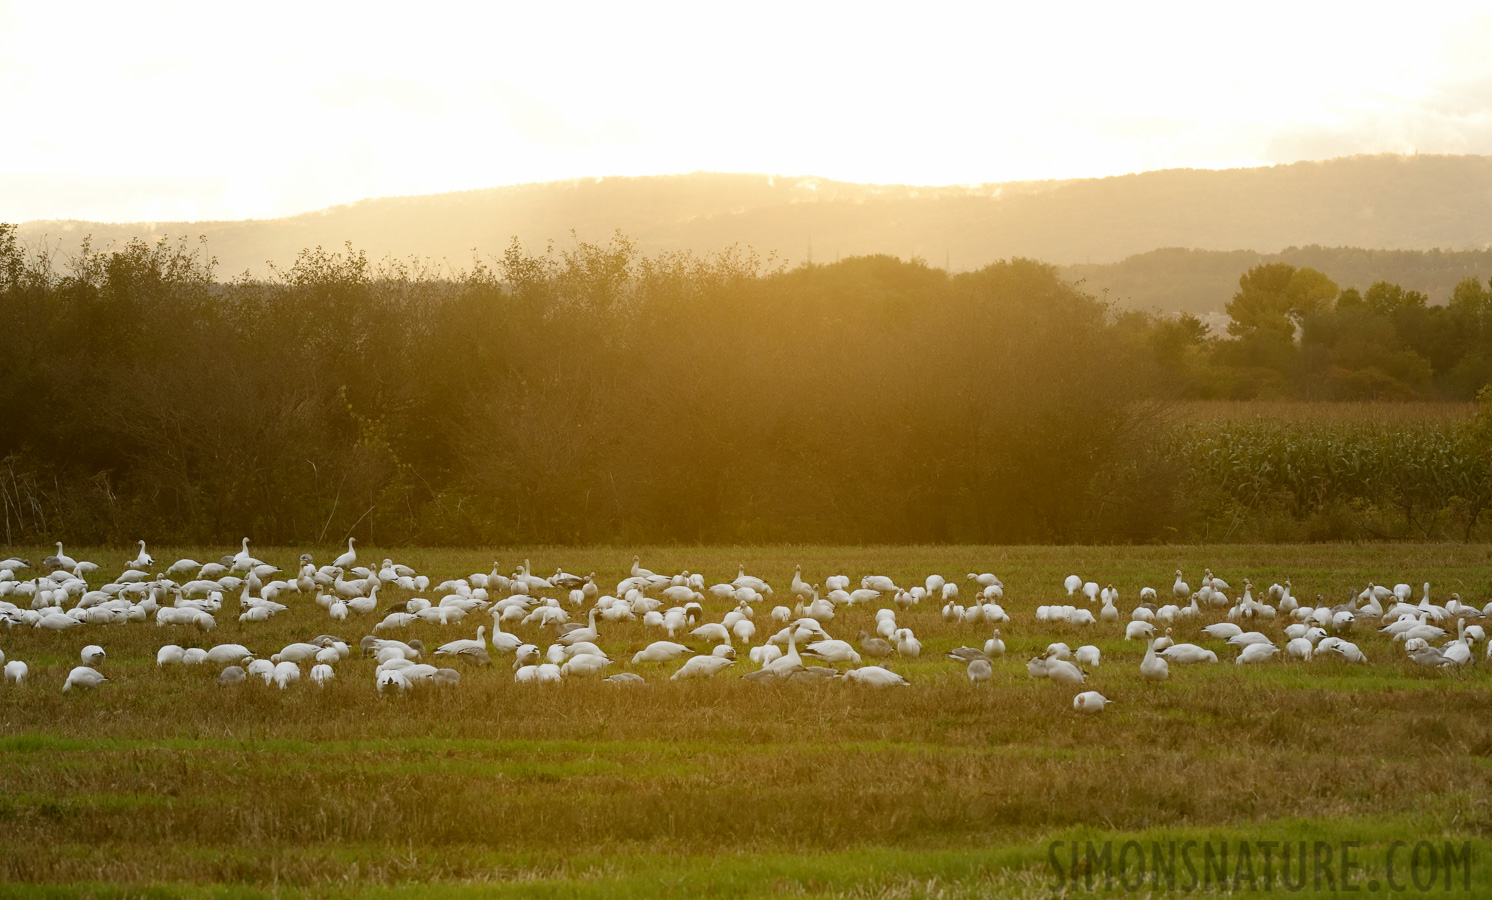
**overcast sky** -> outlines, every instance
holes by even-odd
[[[1492,154],[1492,3],[1395,3],[1392,15],[1363,3],[991,4],[973,13],[970,4],[634,3],[280,3],[78,3],[0,0],[0,222],[60,217],[137,222],[281,216],[374,196],[425,193],[586,176],[656,174],[702,170],[810,174],[855,181],[941,184],[1108,175],[1159,168],[1243,166],[1385,151]]]

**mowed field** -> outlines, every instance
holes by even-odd
[[[212,633],[153,625],[0,630],[0,651],[31,666],[28,684],[0,689],[0,895],[88,896],[259,894],[589,897],[798,896],[889,897],[1052,896],[1051,840],[1360,840],[1369,876],[1381,872],[1373,854],[1395,841],[1473,841],[1473,886],[1492,892],[1492,679],[1487,662],[1456,671],[1423,671],[1366,622],[1353,635],[1371,662],[1357,667],[1332,660],[1235,666],[1233,650],[1197,631],[1224,612],[1214,608],[1173,635],[1217,650],[1220,665],[1173,666],[1164,685],[1139,680],[1143,642],[1124,642],[1122,624],[1075,628],[1036,623],[1037,605],[1069,602],[1060,582],[1071,573],[1120,589],[1125,619],[1145,584],[1167,600],[1176,567],[1197,587],[1205,565],[1238,588],[1292,579],[1296,597],[1341,602],[1371,582],[1428,582],[1437,603],[1454,592],[1479,607],[1492,598],[1492,549],[1482,545],[1314,545],[1182,547],[861,547],[414,549],[357,548],[364,564],[389,556],[439,580],[532,561],[534,574],[595,572],[605,594],[625,575],[635,552],[655,572],[701,571],[709,584],[734,578],[738,565],[772,583],[785,606],[794,565],[813,583],[831,574],[886,574],[906,587],[938,572],[970,592],[966,572],[995,572],[1005,583],[1006,653],[989,684],[973,686],[947,650],[984,644],[990,627],[948,624],[932,601],[897,616],[923,643],[921,658],[889,661],[910,688],[750,684],[745,647],[735,668],[710,681],[669,682],[679,664],[631,666],[631,653],[664,636],[639,624],[601,624],[599,646],[649,684],[629,688],[590,680],[518,686],[508,656],[485,668],[463,666],[460,686],[377,694],[372,659],[343,660],[331,686],[216,685],[219,666],[155,667],[157,648],[239,642],[266,657],[288,643],[331,632],[355,644],[382,614],[332,622],[310,596],[289,595],[290,610],[264,623],[241,625],[230,596]],[[1099,646],[1104,658],[1087,682],[1116,703],[1098,717],[1073,713],[1073,689],[1029,677],[1024,663],[1055,640]],[[61,692],[62,681],[88,643],[105,647],[107,684],[92,692]],[[387,635],[437,646],[492,622],[476,612],[458,626],[416,625]],[[872,626],[875,604],[840,610],[828,632],[847,641]],[[115,574],[134,549],[66,548]],[[238,548],[150,548],[161,568],[182,555],[206,561]],[[291,570],[301,549],[250,547],[256,556]],[[773,632],[769,605],[755,609],[759,641]],[[511,629],[544,648],[552,635],[534,628]],[[1260,627],[1283,646],[1283,618]],[[728,604],[707,600],[707,618],[718,622]],[[8,548],[38,563],[51,549]],[[320,547],[318,564],[340,551]]]

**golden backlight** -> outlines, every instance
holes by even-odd
[[[279,216],[372,196],[423,193],[573,177],[715,170],[810,174],[855,181],[941,184],[1104,175],[1167,167],[1227,167],[1369,152],[1492,153],[1492,17],[1480,3],[1420,3],[1386,16],[1360,4],[824,4],[406,3],[393,5],[0,2],[0,221],[54,218],[149,220]]]

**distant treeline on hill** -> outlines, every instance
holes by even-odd
[[[1492,277],[1492,250],[1375,250],[1351,247],[1324,247],[1312,245],[1269,254],[1245,250],[1201,250],[1169,248],[1136,255],[1115,263],[1064,266],[1063,275],[1082,284],[1085,290],[1105,297],[1120,307],[1201,314],[1220,313],[1237,289],[1239,276],[1254,266],[1281,262],[1322,271],[1343,287],[1365,290],[1376,282],[1389,282],[1424,294],[1432,304],[1446,304],[1458,284],[1469,278],[1485,281]]]
[[[1320,459],[1293,462],[1290,473],[1323,472],[1298,485],[1229,440],[1201,446],[1169,421],[1168,400],[1184,396],[1471,396],[1485,379],[1492,353],[1492,290],[1468,279],[1444,309],[1390,284],[1344,292],[1318,272],[1279,264],[1250,270],[1232,303],[1239,333],[1221,340],[1190,320],[1118,312],[1063,280],[1055,267],[1018,258],[960,274],[880,255],[788,269],[741,253],[641,255],[628,238],[533,254],[515,241],[491,267],[436,272],[315,248],[263,280],[218,280],[211,259],[189,243],[137,241],[107,253],[85,249],[62,268],[0,225],[0,310],[7,374],[0,387],[0,497],[6,541],[103,540],[330,542],[351,533],[371,543],[475,544],[678,541],[1017,542],[1396,536],[1482,536],[1492,451],[1492,407],[1478,420],[1437,426],[1414,440],[1386,443],[1350,471],[1333,461],[1343,441],[1318,441]],[[1282,439],[1281,454],[1306,444]]]
[[[1064,265],[1114,263],[1166,246],[1270,254],[1305,245],[1460,250],[1492,248],[1487,198],[1492,195],[1492,156],[1377,155],[1244,169],[1154,171],[1104,178],[941,187],[852,184],[819,178],[709,172],[654,177],[585,179],[422,196],[379,198],[275,220],[186,223],[28,222],[21,236],[73,252],[86,234],[99,246],[124,246],[129,240],[205,236],[227,273],[267,276],[266,260],[287,267],[301,248],[353,243],[375,258],[409,255],[466,265],[473,248],[500,248],[515,234],[529,247],[575,232],[581,240],[603,241],[617,229],[630,236],[645,255],[684,251],[701,254],[738,243],[796,264],[875,254],[922,258],[964,272],[1005,258],[1026,257]],[[1323,269],[1347,287],[1384,279],[1438,296],[1434,287],[1395,270],[1349,271],[1323,260],[1283,258],[1292,264]],[[1161,309],[1215,310],[1228,296],[1214,277],[1209,308],[1188,300],[1160,304]],[[1232,267],[1230,282],[1248,265],[1275,260],[1249,258]]]

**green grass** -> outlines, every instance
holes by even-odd
[[[1483,665],[1452,673],[1422,673],[1371,629],[1356,635],[1372,663],[1231,665],[1232,652],[1180,625],[1175,636],[1218,649],[1221,665],[1174,667],[1166,685],[1139,682],[1142,647],[1108,626],[1085,630],[1037,625],[1034,606],[1067,600],[1060,579],[1073,572],[1120,588],[1128,609],[1145,583],[1166,594],[1178,565],[1195,585],[1205,564],[1237,585],[1293,578],[1297,596],[1340,599],[1369,582],[1430,581],[1434,598],[1487,602],[1492,550],[1475,544],[1257,547],[899,548],[645,548],[642,563],[658,571],[702,570],[710,583],[733,577],[738,563],[774,582],[783,603],[795,563],[812,582],[831,574],[884,573],[907,585],[929,573],[997,572],[1006,583],[1007,653],[991,684],[975,688],[943,653],[956,645],[982,645],[989,628],[946,624],[933,603],[899,615],[924,640],[923,658],[889,663],[913,683],[901,690],[752,685],[738,680],[748,660],[713,682],[669,683],[672,666],[638,668],[652,683],[636,690],[583,680],[542,688],[515,685],[504,658],[487,669],[465,668],[458,689],[377,695],[371,660],[347,659],[329,686],[216,688],[214,667],[155,668],[158,646],[243,642],[262,655],[326,631],[356,641],[378,617],[334,623],[306,597],[267,623],[240,625],[226,603],[215,632],[150,625],[0,632],[0,650],[33,666],[29,685],[0,689],[0,896],[205,896],[390,893],[441,896],[1051,896],[1048,841],[1103,839],[1362,840],[1367,863],[1395,840],[1474,840],[1474,884],[1492,890],[1485,842],[1492,833],[1492,677]],[[395,557],[440,579],[531,558],[539,574],[560,565],[613,586],[636,551],[610,548],[396,552]],[[1028,678],[1023,662],[1054,640],[1099,645],[1105,657],[1089,684],[1118,702],[1100,717],[1074,716],[1070,690]],[[109,683],[93,693],[60,693],[61,680],[85,643],[104,645]],[[602,625],[600,643],[619,661],[658,636],[639,625]],[[458,627],[415,626],[402,635],[434,644],[471,634],[490,618],[477,614]],[[848,639],[873,619],[869,607],[841,611],[828,630]],[[75,557],[118,562],[126,551],[68,548]],[[298,552],[258,548],[256,554],[287,566]],[[167,564],[178,551],[151,548]]]

